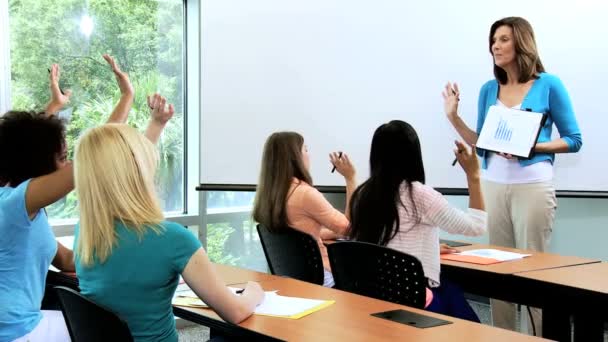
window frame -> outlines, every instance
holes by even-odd
[[[184,116],[183,165],[184,169],[183,178],[183,212],[166,212],[166,219],[186,226],[199,225],[200,219],[198,192],[194,190],[199,183],[200,127],[200,34],[201,27],[200,20],[200,0],[183,0],[184,36],[183,60],[184,104],[185,111]],[[0,109],[3,113],[10,108],[10,39],[1,39],[7,44],[0,44],[0,80],[8,80],[0,85]],[[59,237],[72,235],[79,218],[49,220],[55,236]],[[9,26],[8,0],[0,0],[0,22],[2,37],[8,38]]]

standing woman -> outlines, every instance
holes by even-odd
[[[495,78],[484,84],[481,88],[478,103],[478,116],[476,130],[471,130],[458,114],[459,89],[457,85],[447,84],[443,93],[445,113],[456,130],[467,143],[475,145],[490,106],[494,105],[549,114],[534,149],[534,155],[529,159],[519,159],[510,155],[478,150],[482,163],[482,186],[486,203],[490,244],[543,252],[547,250],[557,205],[553,183],[553,164],[556,153],[578,152],[582,144],[581,134],[567,90],[557,76],[546,73],[539,56],[532,27],[525,19],[518,17],[508,17],[497,21],[491,27],[489,37],[489,49],[493,57]],[[492,313],[495,326],[515,330],[515,304],[492,300]],[[534,326],[540,331],[540,310],[533,310]],[[561,137],[553,140],[551,136],[554,123]]]

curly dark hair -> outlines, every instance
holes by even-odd
[[[54,172],[57,168],[56,159],[63,151],[65,144],[65,127],[63,122],[54,116],[47,117],[43,113],[19,111],[10,111],[0,117],[0,186],[9,185],[15,187],[26,180]]]

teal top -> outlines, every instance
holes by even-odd
[[[180,275],[192,256],[201,246],[197,238],[184,227],[176,223],[166,221],[161,223],[162,231],[157,233],[150,229],[145,232],[141,238],[132,230],[117,222],[115,227],[117,242],[110,255],[104,263],[95,262],[89,266],[84,266],[76,255],[76,271],[80,283],[81,293],[98,304],[115,313],[127,323],[135,341],[178,341],[171,301],[178,283]],[[75,252],[78,243],[79,225],[75,228]]]
[[[39,210],[34,219],[30,219],[26,209],[25,198],[30,179],[15,187],[0,187],[0,341],[11,341],[30,333],[39,323],[42,318],[41,310],[41,304],[45,289],[46,276],[50,265],[57,252],[57,243],[48,221],[44,210]]]
[[[547,119],[541,129],[537,142],[547,142],[551,140],[552,128],[554,123],[562,139],[568,144],[569,152],[578,152],[582,145],[582,135],[576,119],[571,101],[565,86],[557,76],[546,73],[540,73],[539,78],[535,80],[520,106],[522,110],[529,110],[533,112],[544,113],[548,115]],[[478,103],[477,135],[481,132],[488,110],[491,106],[496,104],[498,98],[499,84],[497,80],[493,79],[484,84],[481,88]],[[520,159],[519,162],[522,166],[526,166],[543,161],[548,160],[553,163],[555,157],[553,153],[536,153],[529,159]],[[478,148],[478,153],[482,159],[482,167],[486,170],[488,153],[484,150]]]

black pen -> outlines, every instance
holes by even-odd
[[[245,289],[244,288],[242,289],[238,289],[236,292],[236,294],[242,294],[243,293]]]
[[[336,166],[334,165],[331,171],[331,173],[334,173],[336,169]],[[338,160],[339,159],[342,157],[342,152],[339,152]]]
[[[457,156],[452,163],[452,166],[455,166],[458,161]],[[456,153],[461,153],[462,151],[460,150]]]
[[[458,160],[459,159],[455,158],[452,163],[452,166],[455,166],[458,161]],[[456,95],[456,93],[454,89],[452,89],[452,93],[455,97]],[[463,152],[459,150],[458,153],[459,153]],[[459,101],[459,98],[456,99]]]

